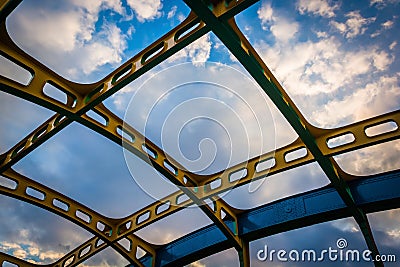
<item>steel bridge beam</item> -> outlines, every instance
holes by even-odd
[[[21,0],[0,0],[0,21],[5,20],[8,15],[23,1]]]
[[[109,235],[105,235],[96,227],[92,227],[91,231],[100,231],[95,234],[109,240],[114,243],[133,234],[136,231],[180,210],[186,206],[194,204],[190,199],[182,203],[178,203],[178,199],[182,196],[182,192],[178,191],[162,199],[149,205],[129,216],[119,219],[103,218],[103,223],[109,222],[110,226],[114,223],[113,232],[117,232],[117,236],[110,239]],[[365,129],[372,125],[379,125],[390,120],[400,125],[400,111],[397,111],[375,117],[335,129],[329,130],[316,141],[319,143],[325,143],[330,137],[339,136],[344,133],[355,133],[356,141],[351,145],[347,144],[336,147],[331,151],[327,151],[328,155],[338,155],[346,152],[377,143],[386,142],[400,137],[400,129],[379,135],[367,138],[363,137],[365,134]],[[223,192],[237,186],[245,185],[254,179],[258,179],[306,164],[315,161],[305,158],[298,159],[293,163],[285,164],[284,155],[298,147],[301,142],[298,140],[293,143],[278,149],[274,155],[270,152],[250,160],[246,166],[244,162],[231,168],[227,173],[234,173],[239,170],[252,167],[256,169],[257,163],[263,162],[269,159],[272,154],[276,159],[276,164],[269,170],[264,170],[255,173],[254,177],[244,177],[237,181],[238,184],[229,182],[229,175],[222,176],[221,186],[212,190],[208,187],[204,187],[203,197],[211,197],[217,193]],[[58,261],[53,265],[57,267],[57,263],[66,261],[75,255],[75,260],[84,261],[105,248],[105,245],[99,246],[92,246],[93,240],[90,239]],[[30,187],[43,193],[51,199],[58,199],[70,206],[74,201],[67,198],[58,193],[35,182],[30,183],[28,178],[21,178],[15,175],[8,175],[9,178],[18,183],[19,180],[23,179],[23,183]],[[47,204],[39,199],[30,197],[22,194],[23,198],[14,190],[0,188],[0,193],[29,202],[37,206],[43,207]],[[91,213],[86,207],[78,203],[81,207],[80,209],[94,218],[99,217],[105,217],[100,215],[96,216]],[[81,247],[85,248],[90,245],[91,249],[88,254],[80,255]],[[141,216],[149,213],[149,218],[141,223],[136,223]],[[342,176],[349,180],[359,179],[359,177],[355,177],[343,174]],[[45,209],[50,210],[55,207],[52,202]],[[157,211],[168,204],[168,208],[161,212]],[[65,217],[70,220],[69,216],[76,220],[75,214],[68,213],[72,215]],[[107,137],[117,142],[118,138],[113,138]],[[95,226],[99,222],[94,219]],[[85,223],[81,219],[78,223]],[[65,216],[65,211],[60,216]],[[84,228],[89,226],[83,225]],[[56,212],[60,212],[57,208]],[[107,242],[107,246],[111,243]]]
[[[372,251],[373,255],[378,255],[379,252],[372,234],[368,220],[364,212],[358,208],[344,179],[338,173],[337,166],[332,158],[325,157],[316,142],[316,138],[311,132],[310,125],[305,119],[290,98],[251,45],[236,25],[234,19],[230,19],[229,22],[220,20],[213,14],[212,9],[224,4],[222,2],[213,6],[206,6],[202,1],[192,0],[184,0],[187,5],[195,12],[202,21],[204,21],[250,74],[270,98],[288,121],[304,143],[309,151],[314,157],[337,191],[345,203],[360,227],[368,247]],[[375,262],[375,266],[384,266],[379,262]]]
[[[129,61],[104,79],[109,81],[97,87],[101,82],[91,85],[85,88],[78,84],[75,84],[65,80],[60,83],[66,85],[65,88],[53,81],[61,78],[56,75],[50,81],[62,91],[67,94],[68,100],[66,104],[60,103],[46,96],[42,92],[38,94],[27,95],[14,85],[19,83],[11,81],[11,85],[4,85],[11,80],[3,78],[7,82],[3,83],[0,76],[0,89],[24,98],[66,115],[69,117],[66,117],[57,114],[50,119],[45,124],[41,126],[25,139],[20,142],[7,153],[0,158],[3,162],[3,170],[7,170],[11,166],[19,159],[23,157],[57,132],[69,124],[72,120],[76,120],[94,130],[101,133],[117,143],[121,143],[121,137],[117,132],[118,126],[122,128],[122,121],[110,112],[101,104],[102,98],[98,98],[109,89],[117,90],[130,82],[128,77],[135,79],[134,74],[134,66],[140,65],[137,62],[133,64],[135,56],[130,64]],[[324,155],[331,155],[361,147],[394,139],[398,137],[398,132],[387,133],[383,135],[372,138],[365,138],[365,126],[363,131],[356,131],[359,136],[364,138],[356,138],[356,144],[346,145],[339,148],[331,149],[322,149],[328,139],[339,135],[333,135],[332,131],[328,131],[320,129],[312,129],[313,132],[318,131],[318,137],[316,141]],[[174,29],[169,34],[175,30],[174,35],[178,41],[182,41],[189,37],[193,34],[201,30],[208,31],[203,23],[199,22],[198,19],[190,20],[190,15],[188,19],[188,24],[177,26],[183,26],[179,30]],[[274,173],[305,164],[314,160],[313,156],[309,153],[305,158],[298,159],[294,162],[286,162],[284,158],[285,154],[291,151],[286,146],[286,152],[281,154],[276,160],[278,168],[273,167]],[[229,1],[230,5],[221,14],[215,13],[220,15],[219,18],[227,19],[254,3],[256,1]],[[207,185],[214,180],[216,176],[211,176],[199,185],[200,191],[204,187],[204,193],[199,194],[198,201],[204,198],[212,196],[222,191],[237,186],[229,184],[229,181],[217,190],[210,192]],[[155,58],[164,55],[169,56],[165,52],[165,47],[154,57],[148,58],[155,50],[159,46],[159,42],[157,41],[144,50],[145,51],[137,56],[141,59],[141,64],[148,64]],[[108,125],[103,125],[85,115],[86,112],[92,108],[95,112],[102,114],[106,119]],[[43,72],[43,67],[39,62],[33,61],[38,67],[33,72],[37,71],[42,74],[51,75],[55,74],[51,71],[45,68]],[[20,64],[31,70],[33,69],[23,63],[32,62],[29,60],[22,62],[15,59],[21,56],[24,57],[23,52],[18,50],[19,54],[16,58],[8,58],[15,62]],[[298,140],[290,145],[294,150],[305,145],[301,140]],[[387,120],[393,121],[395,120],[399,126],[398,113],[394,113],[387,117]],[[244,184],[248,182],[252,179],[251,174],[239,180],[238,185]],[[122,233],[127,237],[129,230],[121,224],[117,232]],[[192,31],[183,37],[177,36],[196,25],[197,22],[199,24]],[[382,118],[377,121],[369,121],[368,126],[376,125],[384,122]],[[80,98],[85,104],[80,110],[76,111],[77,104]],[[252,160],[254,166],[246,165],[244,166],[249,169],[253,167],[256,169],[256,165],[262,160]],[[215,210],[205,210],[211,217],[215,216]],[[74,92],[78,88],[79,93],[74,94],[66,88],[70,85]],[[177,199],[176,193],[168,196],[172,201]],[[5,14],[2,9],[0,12],[1,18],[4,22]],[[215,206],[219,209],[226,204],[222,202]],[[358,128],[362,125],[358,123],[354,129]],[[143,144],[148,143],[143,136]],[[154,216],[157,218],[167,216],[163,214],[160,216]],[[225,228],[226,224],[222,222],[222,228]],[[272,156],[267,153],[264,158]],[[4,7],[0,1],[0,9]],[[143,151],[140,150],[140,146],[139,151],[143,157]],[[122,238],[120,234],[115,240]],[[155,205],[150,205],[156,211]],[[158,205],[166,202],[154,203]],[[104,100],[109,95],[104,95]],[[263,173],[258,173],[261,178]],[[20,1],[8,1],[15,3]],[[177,184],[182,180],[176,180]],[[120,124],[111,123],[116,121]],[[114,92],[110,91],[109,96]],[[255,173],[255,171],[250,171],[250,173]],[[221,218],[217,218],[219,223]],[[233,236],[233,240],[238,239]],[[228,236],[232,233],[227,232]],[[192,19],[195,17],[192,13]],[[38,90],[32,90],[37,93]],[[107,128],[110,125],[115,126]],[[168,39],[166,34],[164,37]],[[229,173],[234,173],[234,170]],[[6,32],[4,25],[4,32]],[[283,161],[279,158],[282,157]],[[143,65],[139,69],[145,66]],[[122,81],[125,81],[123,85]],[[229,231],[230,229],[224,229]]]
[[[247,240],[252,241],[286,231],[352,216],[337,191],[331,187],[324,187],[276,201],[268,204],[245,211],[238,216],[239,224],[239,235]],[[216,225],[209,225],[163,246],[156,249],[157,259],[155,266],[179,266],[187,264],[231,247],[227,239],[221,232]],[[391,172],[359,178],[349,183],[349,187],[358,206],[368,213],[400,208],[400,169]],[[38,266],[29,264],[24,265],[24,261],[0,252],[3,260],[23,266]],[[91,243],[95,244],[96,237],[91,239]],[[79,251],[83,250],[85,246],[79,246]],[[142,261],[147,261],[146,256]]]
[[[1,156],[1,171],[5,171],[35,148],[74,120],[86,122],[89,118],[84,114],[96,105],[100,105],[98,109],[104,107],[99,103],[130,82],[142,74],[141,69],[145,70],[147,66],[154,66],[191,42],[186,40],[195,40],[206,32],[203,28],[204,24],[197,21],[195,16],[191,15],[178,27],[162,38],[162,42],[155,42],[134,58],[126,63],[102,81],[91,85],[83,85],[75,84],[64,79],[53,72],[18,48],[9,37],[5,25],[5,16],[3,11],[2,23],[0,33],[1,37],[0,46],[2,52],[8,59],[30,71],[33,78],[27,86],[0,76],[1,89],[18,96],[66,115],[67,118],[56,115],[48,120],[43,127],[39,127],[32,135],[20,142],[7,153]],[[222,210],[230,217],[236,220],[236,215],[228,205],[219,199],[213,199],[215,210],[211,210],[205,203],[189,190],[185,190],[188,194],[200,207],[221,229],[232,241],[235,247],[240,247],[241,244],[234,231],[226,226],[222,218]],[[67,103],[61,103],[45,95],[43,89],[46,83],[51,84],[67,95]],[[238,1],[225,8],[233,14],[238,12],[252,1]],[[159,168],[171,181],[185,184],[166,172],[165,168]],[[198,27],[188,33],[184,33],[198,23]],[[63,124],[54,123],[61,117]],[[179,48],[172,49],[176,44],[181,44]],[[5,4],[0,7],[4,10]],[[120,124],[120,130],[124,130]],[[140,61],[132,62],[139,59]]]
[[[106,217],[70,198],[48,187],[30,179],[18,173],[11,169],[7,169],[3,174],[3,179],[7,179],[11,187],[0,186],[0,193],[29,203],[47,210],[62,217],[96,235],[95,239],[92,238],[89,243],[84,245],[82,249],[79,246],[74,253],[69,253],[68,256],[53,264],[57,266],[58,262],[62,264],[69,261],[69,265],[77,265],[87,258],[91,254],[96,251],[96,253],[103,249],[108,245],[112,246],[113,248],[130,262],[142,267],[144,266],[138,259],[136,252],[139,246],[148,255],[154,265],[155,259],[155,247],[138,237],[132,234],[125,237],[130,244],[128,248],[123,246],[118,242],[114,242],[113,232],[117,232],[121,219],[114,219]],[[80,252],[86,249],[90,249],[84,254]],[[106,241],[100,244],[100,239]]]
[[[239,235],[247,240],[252,241],[286,231],[352,216],[343,200],[334,187],[324,187],[276,201],[268,204],[245,211],[239,215]],[[156,267],[166,266],[182,266],[224,250],[231,248],[225,238],[215,225],[209,225],[163,246],[157,249],[157,258]],[[349,187],[354,197],[356,204],[367,213],[383,211],[400,207],[400,169],[391,172],[365,177],[349,183]]]

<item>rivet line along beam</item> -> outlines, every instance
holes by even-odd
[[[235,186],[239,186],[248,182],[252,179],[260,178],[298,166],[314,160],[310,153],[303,157],[286,163],[285,156],[289,153],[305,147],[301,140],[298,140],[293,143],[274,151],[269,152],[258,157],[253,158],[248,161],[232,167],[223,173],[218,173],[209,177],[205,177],[202,186],[207,197],[230,189]],[[339,137],[344,133],[352,133],[355,137],[355,141],[350,144],[346,144],[335,147],[326,151],[327,155],[339,154],[362,147],[378,143],[392,140],[399,137],[400,131],[398,126],[396,130],[378,135],[368,137],[364,130],[375,125],[381,125],[389,121],[397,124],[395,125],[400,125],[400,111],[396,111],[335,129],[328,130],[317,139],[317,143],[326,145],[327,141],[335,137]],[[110,127],[112,125],[121,125],[122,121],[116,116],[108,116],[110,123],[108,126],[94,124],[90,127],[97,132],[105,136],[115,142],[120,144],[120,140],[121,136],[117,133],[116,128]],[[47,132],[42,131],[41,129],[53,129],[54,122],[58,120],[55,118],[45,123],[26,138],[7,153],[5,154],[14,154],[13,150],[18,149],[18,147],[27,147],[34,138],[40,140],[46,136]],[[232,183],[229,179],[230,174],[244,169],[246,169],[248,175]],[[271,168],[265,169],[258,168],[258,165],[268,160],[273,161]],[[221,185],[212,189],[206,186],[220,178]],[[125,141],[127,146],[131,144],[127,141]],[[135,135],[133,139],[137,139]]]
[[[247,162],[234,166],[226,171],[228,175],[222,175],[218,174],[208,182],[211,182],[221,176],[221,185],[213,189],[205,186],[199,186],[199,190],[204,190],[203,197],[206,198],[211,197],[215,194],[221,193],[234,187],[244,185],[250,182],[254,179],[258,179],[306,164],[314,161],[313,157],[306,156],[291,162],[286,163],[283,156],[288,153],[304,146],[300,139],[292,143],[276,150],[251,159]],[[400,125],[400,111],[397,111],[378,116],[335,129],[324,130],[324,133],[317,139],[317,143],[326,143],[330,138],[340,136],[344,133],[354,133],[356,141],[351,144],[346,144],[333,148],[329,155],[333,154],[337,155],[363,147],[400,138],[400,130],[398,126],[396,130],[365,138],[360,135],[366,135],[365,129],[385,123],[390,121]],[[112,237],[106,236],[110,240],[119,240],[152,223],[180,210],[194,203],[189,199],[181,203],[179,202],[182,192],[178,191],[142,209],[127,217],[115,220],[114,232],[117,232],[117,238],[113,234]],[[255,172],[253,177],[248,175],[238,180],[237,184],[229,182],[229,174],[241,170],[251,168],[257,169],[257,164],[274,158],[275,164],[269,169],[263,169]],[[105,247],[95,247],[87,254],[74,258],[77,260],[84,260],[95,254]],[[144,214],[149,214],[149,218],[141,223],[136,223],[138,218]],[[109,138],[113,141],[119,143],[119,138],[113,138],[99,130],[93,129]],[[41,201],[35,198],[31,198],[31,203],[38,206],[43,205]],[[78,253],[79,247],[70,253],[66,260]],[[169,207],[161,212],[158,211],[160,207],[166,205]],[[49,195],[46,189],[40,186],[40,191]],[[341,174],[349,180],[358,178]],[[8,195],[15,194],[14,190],[7,190]],[[25,179],[25,183],[35,188],[35,186]],[[85,247],[91,244],[90,240],[84,243]],[[62,199],[65,203],[69,203],[66,199]],[[91,231],[101,231],[96,228]],[[105,218],[105,223],[110,218]],[[0,193],[5,191],[0,189]],[[128,229],[126,225],[130,226]]]
[[[239,234],[247,240],[252,241],[279,233],[296,229],[352,216],[335,188],[329,187],[323,187],[275,201],[264,205],[247,210],[239,215]],[[215,225],[209,225],[162,246],[157,251],[157,260],[156,267],[182,266],[230,248],[219,232]],[[366,213],[384,211],[400,207],[400,170],[368,176],[361,176],[348,185],[354,196],[356,202]],[[291,207],[291,212],[287,213],[287,207]],[[352,243],[349,243],[349,248],[354,248]],[[280,216],[283,212],[287,216]],[[262,245],[256,249],[263,249]],[[365,261],[365,264],[372,264]],[[268,259],[265,264],[269,263]]]
[[[259,85],[263,84],[262,81],[269,82],[272,87],[267,86],[263,88],[264,90],[278,107],[281,106],[284,115],[298,134],[305,144],[307,148],[314,156],[316,160],[347,206],[359,226],[368,247],[374,256],[379,255],[379,251],[375,241],[373,235],[368,219],[364,211],[357,206],[354,200],[351,192],[343,176],[343,172],[332,157],[326,157],[322,151],[326,149],[327,141],[324,145],[315,141],[320,133],[317,128],[312,126],[303,116],[276,78],[272,73],[244,35],[239,29],[234,19],[230,19],[229,24],[231,29],[238,34],[242,44],[241,48],[246,47],[249,56],[254,58],[258,65],[262,67],[264,74],[260,76]],[[385,266],[382,262],[377,261],[373,263],[376,266]],[[363,134],[367,135],[364,128]],[[275,100],[271,98],[273,96]],[[265,78],[270,77],[270,79]]]
[[[340,195],[350,210],[361,229],[368,247],[372,251],[373,255],[380,255],[374,239],[366,216],[362,210],[358,208],[345,181],[339,176],[332,159],[324,156],[316,143],[315,138],[307,128],[307,123],[295,106],[289,97],[283,97],[284,90],[275,78],[250,44],[237,27],[231,25],[237,25],[232,18],[229,23],[224,21],[220,21],[202,1],[190,0],[184,0],[191,9],[205,22],[224,44],[246,69],[267,94],[288,121],[305,144]],[[383,266],[383,264],[376,261],[375,266]]]

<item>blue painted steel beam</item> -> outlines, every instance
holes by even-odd
[[[239,236],[247,241],[252,241],[275,234],[323,222],[334,220],[351,216],[350,212],[336,190],[330,186],[327,186],[283,199],[245,211],[238,216],[239,230]],[[157,251],[157,259],[156,266],[181,266],[230,248],[228,241],[216,225],[209,225],[161,247]],[[358,206],[367,213],[387,210],[400,207],[400,170],[366,177],[348,184]]]

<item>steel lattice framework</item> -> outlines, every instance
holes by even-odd
[[[400,170],[367,177],[352,176],[340,169],[332,156],[400,138],[399,126],[393,131],[373,136],[367,136],[365,129],[390,122],[400,125],[400,110],[378,116],[335,129],[322,129],[314,127],[307,121],[235,23],[234,16],[254,4],[257,0],[213,1],[183,0],[191,9],[189,16],[180,24],[98,82],[91,84],[79,84],[65,79],[20,49],[9,37],[5,24],[7,16],[17,7],[22,0],[0,0],[0,47],[1,55],[30,72],[33,79],[25,86],[0,75],[0,90],[57,112],[53,116],[10,149],[0,156],[0,174],[15,183],[15,188],[0,186],[1,194],[25,201],[61,216],[95,235],[60,259],[49,266],[75,266],[110,246],[135,266],[172,266],[183,265],[232,247],[237,250],[241,266],[250,266],[249,242],[269,235],[318,223],[351,216],[358,223],[367,245],[375,256],[379,253],[365,213],[400,207]],[[103,101],[172,55],[210,31],[214,33],[238,60],[270,98],[300,137],[290,144],[232,167],[224,172],[203,176],[188,172],[168,161],[165,152],[132,127],[124,127],[124,133],[130,136],[131,140],[125,139],[120,135],[124,122],[103,105]],[[125,218],[109,218],[64,195],[13,170],[13,165],[73,122],[77,122],[104,136],[119,145],[123,145],[136,155],[149,163],[174,184],[180,185],[182,189],[147,206]],[[259,179],[313,162],[317,162],[330,181],[329,186],[286,198],[249,210],[236,210],[215,195],[230,189],[247,184],[253,179]],[[214,223],[165,245],[155,246],[136,236],[134,232],[193,204],[197,204]],[[62,103],[44,94],[43,89],[46,83],[52,84],[67,96],[67,103]],[[354,142],[330,148],[326,141],[351,133],[355,138]],[[0,264],[6,262],[22,266],[38,266],[0,252]],[[305,156],[288,162],[284,155],[304,148],[308,151]],[[275,164],[268,170],[257,171],[257,164],[274,158]],[[233,184],[230,180],[229,175],[245,169],[248,173]],[[102,124],[87,115],[88,111],[94,111],[106,120],[106,125]],[[27,193],[28,188],[38,191],[43,197],[37,198]],[[209,185],[217,179],[221,184],[215,189]],[[138,247],[146,252],[145,256],[137,257]],[[190,197],[182,203],[178,203],[183,194]],[[128,240],[129,248],[122,246],[120,240]],[[212,200],[214,208],[204,204],[206,200]],[[147,150],[151,151],[158,157],[148,157]],[[174,174],[166,166],[166,162],[175,169]],[[383,266],[382,262],[375,262],[375,266]],[[54,202],[61,203],[63,208]]]

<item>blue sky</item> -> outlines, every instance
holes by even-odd
[[[260,1],[236,17],[237,24],[310,122],[319,127],[329,128],[343,125],[398,109],[400,105],[400,23],[399,18],[400,0],[369,0],[361,1],[297,0],[293,1]],[[204,152],[204,156],[213,156],[212,149],[217,148],[216,160],[205,171],[213,172],[269,150],[290,143],[298,136],[256,85],[242,77],[246,72],[214,34],[208,33],[105,101],[106,106],[121,117],[135,114],[130,122],[158,145],[168,148],[168,130],[163,123],[178,105],[195,99],[199,108],[194,116],[207,117],[212,113],[218,125],[204,119],[184,126],[178,140],[184,157],[193,160]],[[9,34],[21,48],[66,78],[84,83],[97,81],[177,25],[189,14],[189,8],[181,1],[137,0],[70,1],[24,0],[6,21]],[[134,182],[149,178],[157,185],[161,177],[141,160],[131,156],[127,165],[122,148],[78,123],[73,123],[15,165],[16,170],[110,217],[126,216],[155,200]],[[0,225],[0,250],[24,259],[42,263],[52,262],[93,235],[67,221],[40,208],[0,195]],[[269,177],[254,192],[247,185],[232,191],[223,198],[234,207],[246,209],[290,195],[320,187],[330,183],[317,164],[312,164]],[[352,247],[366,249],[358,227],[352,218],[307,227],[251,242],[252,266],[266,266],[255,259],[255,252],[267,243],[279,248],[318,248],[330,246],[340,237],[346,238]],[[0,153],[6,151],[54,113],[0,91]],[[358,175],[371,174],[400,168],[400,142],[391,142],[334,157],[345,171]],[[151,242],[161,244],[175,239],[211,222],[198,208],[189,208],[139,231],[138,235]],[[381,253],[394,253],[400,259],[400,214],[397,209],[368,215]],[[231,249],[189,265],[194,267],[211,266],[238,266],[236,251]],[[82,266],[121,266],[127,262],[108,248]],[[200,75],[229,89],[209,87],[200,84],[163,95],[168,89],[163,79],[168,79],[170,86],[182,84],[184,80],[198,80]],[[22,79],[22,75],[1,58],[0,74]],[[235,75],[215,75],[215,67],[225,63]],[[148,115],[147,110],[160,96],[162,101],[155,107],[156,114]],[[190,115],[193,106],[183,106],[183,115]],[[267,112],[274,122],[272,128],[269,120],[261,120]],[[269,266],[294,266],[273,261]],[[200,140],[213,139],[208,143],[199,148]],[[170,185],[164,194],[176,190]],[[232,109],[239,111],[236,121]],[[167,151],[176,155],[176,147]],[[202,106],[198,99],[207,99]],[[184,119],[175,114],[174,120]],[[246,101],[238,101],[237,94]]]

